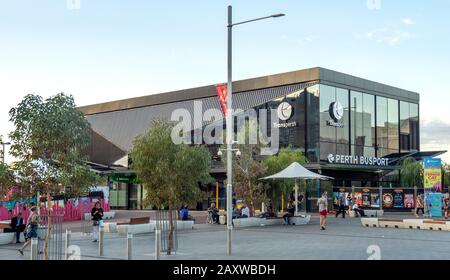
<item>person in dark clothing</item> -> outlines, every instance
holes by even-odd
[[[266,218],[275,217],[275,215],[273,211],[271,206],[268,206],[266,212],[264,212],[256,216],[256,217],[261,218]]]
[[[91,214],[93,222],[93,242],[97,242],[98,240],[98,236],[100,224],[102,220],[103,214],[103,210],[101,207],[101,206],[100,202],[97,201],[91,211]]]
[[[287,205],[287,213],[283,215],[283,220],[284,218],[285,225],[290,225],[289,218],[294,216],[295,214],[295,208],[291,201],[289,201]]]
[[[25,225],[22,216],[23,215],[19,212],[17,216],[12,218],[11,221],[10,225],[10,229],[5,229],[4,232],[15,232],[16,234],[16,243],[21,243],[20,240],[20,235],[25,229]]]
[[[345,220],[345,206],[346,198],[344,193],[342,192],[341,192],[338,198],[338,207],[339,207],[337,212],[336,213],[336,219],[341,212],[342,214],[342,216]]]

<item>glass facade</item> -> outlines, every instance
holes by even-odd
[[[290,147],[298,149],[305,154],[309,162],[313,164],[328,160],[328,155],[347,155],[373,157],[383,157],[393,154],[420,149],[419,121],[419,105],[401,100],[375,95],[359,90],[354,90],[322,84],[317,84],[307,88],[296,91],[253,108],[259,118],[259,110],[268,110],[267,127],[273,127],[270,109],[277,111],[281,103],[286,102],[292,106],[292,114],[290,118],[284,121],[279,120],[279,124],[287,124],[279,128],[279,148]],[[394,176],[379,178],[379,173],[373,172],[352,170],[347,166],[343,166],[345,170],[334,170],[321,167],[325,175],[333,177],[335,181],[320,182],[314,190],[307,195],[312,199],[305,201],[310,204],[309,210],[315,208],[313,199],[320,197],[320,191],[327,190],[331,193],[337,188],[344,188],[346,192],[352,192],[361,193],[363,197],[376,199],[379,187],[392,189],[398,187],[398,179]],[[146,195],[145,190],[141,185],[119,183],[112,183],[110,194],[111,207],[118,209],[143,209],[142,200]],[[223,178],[219,176],[216,181],[220,184],[219,193],[219,206],[223,209],[225,201],[225,189],[223,185]],[[215,201],[216,189],[214,185],[206,204]],[[210,145],[212,154],[217,154],[217,146]],[[226,126],[221,122],[216,125]]]

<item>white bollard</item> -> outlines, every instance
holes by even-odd
[[[68,260],[69,253],[68,248],[70,247],[71,237],[71,230],[66,229],[65,240],[65,258],[63,259]]]
[[[38,239],[36,238],[32,238],[31,243],[31,252],[30,256],[31,260],[38,260],[38,253],[39,255],[38,248]]]
[[[126,247],[127,260],[132,260],[132,246],[133,238],[133,234],[129,233],[127,235],[127,249]]]
[[[104,230],[103,226],[100,226],[99,233],[99,241],[98,239],[99,244],[99,248],[98,252],[99,256],[103,256],[104,254]]]
[[[160,259],[161,243],[161,230],[157,229],[155,231],[155,260],[159,260]]]

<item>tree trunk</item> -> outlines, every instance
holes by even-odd
[[[172,208],[172,207],[169,203],[169,227],[168,244],[168,248],[167,255],[171,255],[171,254],[173,247],[173,236],[174,230],[173,221]]]
[[[44,246],[44,260],[49,260],[49,245],[51,233],[51,225],[52,227],[51,220],[51,213],[50,209],[51,209],[50,195],[48,193],[47,195],[47,218],[47,228]]]

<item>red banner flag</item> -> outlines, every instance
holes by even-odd
[[[218,85],[217,84],[216,89],[218,96],[219,103],[221,107],[222,111],[225,117],[227,114],[227,98],[228,94],[227,89],[227,85],[225,84],[223,85]]]

